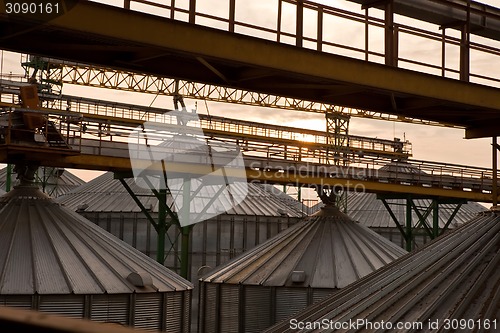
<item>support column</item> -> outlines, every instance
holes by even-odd
[[[190,263],[189,262],[189,252],[190,230],[190,226],[181,227],[182,238],[181,239],[181,260],[180,275],[185,278],[188,279]],[[183,204],[181,210],[182,217],[185,222],[190,219],[191,188],[191,179],[184,179],[182,191],[183,191]]]
[[[407,251],[409,252],[413,250],[413,245],[412,224],[412,208],[411,199],[406,199],[406,225],[405,240],[406,242],[405,246]]]
[[[460,80],[469,82],[470,62],[470,0],[467,0],[467,4],[466,21],[462,26],[461,32],[460,51]]]
[[[396,55],[395,57],[396,41],[394,27],[394,8],[393,1],[389,0],[385,5],[385,64],[389,66],[396,66]]]
[[[296,46],[301,47],[303,46],[303,0],[297,0],[296,10],[297,8],[296,17]]]
[[[5,191],[8,192],[11,190],[12,178],[12,165],[10,164],[7,165],[6,183],[5,187]]]
[[[433,239],[439,236],[439,203],[437,199],[433,199],[432,203],[433,215],[433,227],[432,231]]]
[[[236,0],[230,0],[229,5],[229,32],[234,32],[235,30],[235,4]]]
[[[196,12],[196,0],[190,0],[189,3],[189,23],[194,24],[195,24]]]
[[[167,195],[165,189],[160,189],[158,197],[159,202],[158,221],[157,223],[158,227],[157,234],[157,256],[156,261],[164,265],[165,260],[165,247],[166,225],[166,212],[167,214],[166,201]]]
[[[497,187],[498,182],[497,169],[498,169],[497,164],[497,155],[498,149],[497,138],[495,135],[492,139],[492,173],[493,171],[492,180],[492,197],[493,207],[496,207],[498,204],[498,185]]]

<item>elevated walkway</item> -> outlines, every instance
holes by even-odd
[[[283,184],[301,186],[341,187],[346,190],[385,193],[413,194],[415,196],[464,199],[473,201],[492,202],[492,171],[484,168],[411,160],[400,162],[405,168],[380,168],[385,164],[390,163],[390,159],[364,159],[345,167],[321,163],[316,149],[310,150],[306,145],[300,148],[303,153],[300,159],[285,154],[277,155],[268,154],[268,150],[255,147],[252,151],[244,153],[247,180],[276,184]],[[61,128],[66,128],[66,131],[60,131],[71,149],[58,149],[26,139],[14,142],[10,136],[12,132],[8,126],[3,128],[4,137],[0,147],[0,163],[16,163],[21,157],[25,161],[35,161],[41,165],[85,169],[113,171],[130,175],[132,170],[127,139],[136,124],[118,125],[109,121],[104,128],[101,120],[92,120],[76,113],[51,112],[41,110],[40,113],[45,115]],[[178,174],[205,175],[211,173],[210,164],[180,163],[169,163],[170,171]],[[158,144],[169,138],[172,133],[178,133],[177,125],[163,124],[158,132],[149,129],[148,136]],[[22,110],[10,107],[4,110],[3,118]],[[150,160],[144,160],[141,165],[145,168],[157,168]],[[211,144],[218,145],[219,140],[206,136],[204,140]],[[153,144],[150,149],[165,149]],[[226,172],[229,176],[233,174],[230,167]],[[83,122],[87,125],[84,129]]]
[[[134,11],[100,4],[89,1],[78,1],[76,5],[65,13],[42,25],[32,17],[15,17],[4,14],[0,15],[2,47],[8,50],[37,54],[80,62],[160,75],[283,96],[293,97],[404,117],[424,119],[463,127],[470,130],[468,137],[499,135],[498,129],[490,124],[500,121],[500,101],[497,88],[452,79],[313,50],[300,47],[306,39],[298,28],[295,36],[297,47],[276,42],[178,21]],[[309,9],[331,13],[334,9],[309,2],[288,1],[296,5],[299,12],[303,9],[299,3],[307,4]],[[195,8],[190,9],[189,14],[193,24],[197,14]],[[370,18],[371,24],[384,26],[382,22]],[[351,20],[356,21],[364,17],[351,15]],[[323,46],[328,45],[317,37],[316,42]],[[488,50],[491,54],[498,55],[498,51]]]

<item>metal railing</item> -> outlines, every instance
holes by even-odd
[[[0,111],[0,145],[14,145],[31,147],[41,151],[48,150],[54,150],[69,153],[79,153],[81,149],[82,129],[82,118],[79,114],[61,112],[56,114],[42,110],[25,109],[18,107],[3,107]],[[37,124],[34,126],[30,126],[25,123],[31,120],[26,118],[34,118]],[[50,139],[56,136],[62,141],[55,142]],[[68,145],[71,141],[72,146]]]
[[[364,13],[353,12],[311,1],[296,0],[260,1],[238,1],[234,0],[218,1],[217,6],[207,6],[207,2],[192,0],[180,3],[173,0],[167,5],[165,1],[125,0],[124,7],[129,9],[229,31],[312,49],[356,58],[374,62],[384,63],[386,56],[383,39],[376,36],[383,36],[387,22],[383,19],[370,15],[367,8]],[[461,69],[457,58],[464,43],[460,38],[447,34],[445,26],[439,31],[431,31],[400,23],[394,22],[391,28],[394,32],[397,48],[394,55],[394,62],[398,67],[416,70],[452,78],[459,78]],[[490,67],[481,69],[478,62],[487,58],[498,62],[500,54],[500,42],[491,40],[491,45],[486,45],[482,42],[467,41],[468,50],[474,55],[470,59],[470,67],[474,72],[468,70],[467,75],[470,81],[500,87],[500,80],[497,73],[492,73]],[[256,15],[243,15],[241,9],[257,11],[260,4],[267,10],[262,10]],[[429,48],[423,52],[415,52],[416,44],[422,45],[422,41]],[[456,8],[457,4],[447,0],[438,1]],[[224,8],[224,13],[215,13],[213,8]],[[342,34],[336,34],[331,32],[341,31],[349,38],[344,38]],[[352,38],[353,35],[362,35],[363,38]],[[423,53],[422,58],[416,55]],[[466,9],[458,7],[461,11]]]
[[[292,147],[295,140],[295,146],[314,148],[328,147],[328,138],[324,131],[312,130],[260,123],[203,114],[199,114],[197,123],[192,124],[212,133],[217,132],[221,135],[232,136],[248,147],[249,142],[260,138],[262,147],[279,144],[281,148],[285,148],[290,152],[300,152]],[[135,120],[140,123],[151,122],[174,125],[176,121],[175,117],[170,116],[169,110],[130,104],[113,102],[73,96],[63,95],[56,97],[41,93],[40,97],[47,108],[74,112],[83,115],[92,115],[102,117],[104,123],[106,118],[121,119],[128,121]],[[411,154],[411,143],[407,141],[379,139],[352,135],[347,135],[349,143],[345,151],[353,155],[357,155],[403,159],[407,159]],[[20,83],[13,81],[4,81],[5,87],[0,89],[2,102],[14,104],[19,104],[17,96],[18,90],[14,88]],[[278,154],[277,150],[273,149],[272,154]],[[327,160],[326,151],[322,158]],[[310,156],[304,151],[304,157]],[[269,141],[267,145],[263,141]]]
[[[368,180],[376,182],[410,185],[487,193],[491,192],[492,178],[492,169],[452,164],[414,160],[401,162],[388,159],[361,159],[347,167],[325,164],[323,159],[328,152],[324,149],[309,150],[305,147],[291,146],[287,147],[254,141],[250,141],[244,146],[235,138],[218,139],[208,136],[198,137],[214,147],[224,142],[239,144],[243,152],[247,167],[282,173],[293,173],[307,177],[332,178],[360,180]],[[118,124],[111,121],[87,119],[80,119],[77,114],[70,112],[65,113],[44,111],[37,111],[55,124],[70,146],[71,152],[97,156],[129,158],[128,143],[129,137],[136,125]],[[0,115],[0,119],[6,119],[8,124],[1,127],[6,135],[3,145],[25,146],[29,148],[35,147],[40,152],[51,147],[44,146],[45,142],[38,143],[34,140],[15,140],[11,137],[14,123],[11,119],[23,109],[7,108]],[[172,138],[178,130],[176,125],[170,125],[159,129],[147,128],[147,135],[153,147]],[[31,138],[35,131],[28,131]],[[410,186],[407,193],[412,193],[412,187]]]

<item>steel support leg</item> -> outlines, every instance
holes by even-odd
[[[8,192],[11,190],[12,178],[12,165],[8,163],[7,168],[6,183],[5,187],[5,191]]]
[[[296,46],[301,47],[303,46],[303,19],[304,5],[303,0],[297,0],[296,11],[297,9],[296,16]]]
[[[188,279],[190,263],[189,262],[189,245],[190,227],[181,227],[182,236],[181,241],[181,264],[180,275],[185,278]],[[184,179],[183,184],[183,204],[181,209],[181,213],[184,221],[188,221],[190,218],[191,191],[191,179]]]
[[[405,233],[406,233],[405,237],[406,243],[406,250],[409,252],[413,250],[413,236],[412,229],[413,229],[412,222],[412,200],[410,199],[406,199],[406,228]]]
[[[163,265],[165,261],[165,249],[166,225],[166,219],[167,211],[166,207],[167,203],[166,202],[167,194],[165,189],[160,189],[158,199],[159,203],[158,220],[157,226],[158,225],[157,249],[157,256],[156,260]]]
[[[433,199],[432,203],[433,215],[433,224],[432,233],[433,239],[439,236],[439,205],[438,200],[434,199]]]
[[[497,138],[495,135],[492,139],[492,173],[493,171],[492,180],[492,197],[493,207],[496,207],[498,204],[498,183],[497,168],[498,170],[497,163],[497,157],[498,149]]]

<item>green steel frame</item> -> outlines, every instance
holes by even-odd
[[[406,251],[412,251],[415,247],[415,235],[417,230],[424,230],[424,233],[430,237],[430,239],[434,239],[444,233],[448,228],[463,204],[468,202],[462,199],[453,199],[434,197],[417,197],[410,195],[378,194],[377,198],[381,200],[398,229],[401,233],[405,241]],[[391,199],[401,199],[405,200],[405,221],[399,221],[390,206],[394,204],[387,201]],[[456,205],[452,213],[442,228],[439,227],[439,204],[451,204]],[[427,199],[431,201],[427,207],[420,207],[415,204],[415,199]],[[414,224],[412,220],[413,218],[412,212],[415,212],[418,219]],[[432,222],[428,223],[428,219],[432,212]]]

